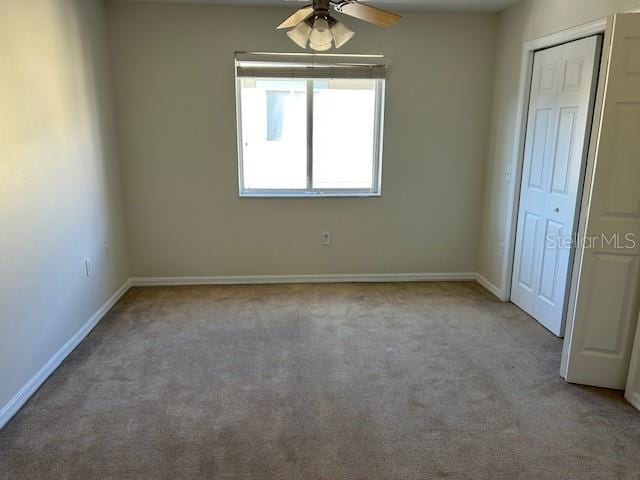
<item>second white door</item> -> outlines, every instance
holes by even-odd
[[[592,107],[601,47],[601,37],[594,36],[544,50],[535,53],[525,146],[512,282],[511,300],[557,336],[563,336],[566,311],[570,266],[572,259],[579,193],[582,183],[583,168],[592,114]]]

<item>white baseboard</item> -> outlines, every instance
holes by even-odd
[[[391,274],[350,274],[328,275],[267,275],[245,276],[213,276],[191,277],[137,277],[131,279],[133,286],[155,286],[222,285],[263,284],[290,284],[313,283],[380,283],[403,282],[448,281],[474,281],[478,276],[474,273],[462,272],[464,273],[413,273]]]
[[[129,278],[99,309],[48,361],[20,390],[0,411],[0,429],[2,429],[9,421],[65,359],[80,343],[85,338],[104,316],[128,290],[131,286],[131,281]]]
[[[508,301],[504,297],[504,295],[500,288],[498,287],[481,274],[476,274],[476,281],[483,287],[502,301]]]

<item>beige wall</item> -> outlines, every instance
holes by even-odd
[[[87,0],[1,0],[0,8],[0,253],[0,411],[18,392],[128,278],[120,179],[112,132],[111,99],[109,89],[103,7],[101,3]],[[87,256],[93,260],[93,276],[85,278],[84,261]],[[111,244],[112,256],[107,258],[105,246]]]
[[[500,244],[506,241],[507,211],[510,184],[506,180],[505,174],[513,159],[514,144],[517,125],[517,107],[523,42],[605,17],[614,13],[640,7],[640,0],[526,0],[506,10],[500,15],[498,36],[497,60],[488,162],[486,170],[484,206],[478,267],[478,271],[501,290],[511,280],[502,274],[506,258],[500,258]]]
[[[276,26],[290,9],[115,2],[107,5],[117,102],[117,120],[124,174],[132,268],[134,276],[181,276],[436,272],[475,272],[477,252],[494,62],[494,46],[497,14],[407,14],[399,25],[385,31],[354,20],[346,20],[358,33],[345,53],[384,53],[395,61],[388,78],[383,185],[383,197],[378,199],[238,199],[233,58],[234,50],[292,52],[299,51]],[[331,229],[335,241],[331,248],[320,247],[320,231]]]

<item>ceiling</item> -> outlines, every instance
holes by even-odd
[[[518,2],[520,0],[379,0],[369,0],[368,3],[377,6],[399,10],[442,10],[465,11],[499,11]],[[307,0],[192,0],[115,0],[118,1],[138,1],[172,3],[193,3],[227,5],[280,6],[295,8],[297,4],[304,5],[311,2]]]

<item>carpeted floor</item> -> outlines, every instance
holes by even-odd
[[[514,306],[501,303],[473,283],[425,283],[419,284],[244,286],[132,289],[0,434],[0,479],[49,479],[288,479],[365,480],[388,479],[640,479],[640,413],[624,402],[620,393],[566,384],[558,375],[562,343]]]

